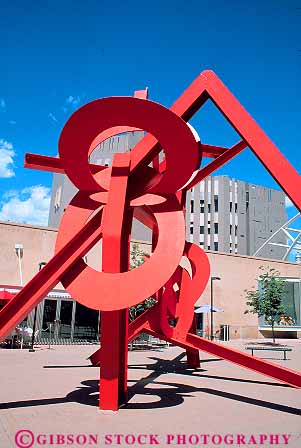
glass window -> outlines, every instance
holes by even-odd
[[[279,324],[276,324],[276,326],[284,326],[288,328],[295,326],[301,326],[301,317],[300,294],[301,296],[300,280],[296,279],[291,279],[287,278],[282,280],[285,280],[285,289],[283,298],[282,302],[284,306],[285,310],[284,316],[281,317]],[[259,317],[259,324],[269,326],[269,325],[264,319],[264,317]],[[260,282],[259,284],[259,290],[260,288]]]
[[[216,196],[214,196],[214,211],[217,212],[218,212],[218,197]]]
[[[291,319],[283,319],[280,325],[296,325],[301,326],[300,317],[300,281],[293,281],[288,279],[285,283],[285,294],[283,300],[283,304],[285,308],[285,315]]]
[[[190,206],[191,210],[191,213],[194,213],[194,202],[195,201],[191,200],[191,208]]]
[[[214,233],[217,234],[218,234],[218,223],[214,223]]]
[[[74,339],[93,340],[98,340],[98,326],[99,312],[95,310],[86,307],[80,303],[76,303],[75,321],[74,330]]]
[[[62,338],[70,338],[71,334],[71,325],[72,315],[73,303],[72,301],[62,300],[61,303],[60,316],[59,337]]]
[[[200,226],[200,234],[204,234],[204,226]]]
[[[214,250],[217,251],[218,251],[218,242],[214,242]]]
[[[56,316],[56,312],[57,302],[56,300],[45,299],[44,305],[43,322],[42,326],[43,330],[45,330],[49,327],[49,323],[53,324]]]

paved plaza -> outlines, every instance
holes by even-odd
[[[87,358],[98,346],[55,346],[50,349],[46,346],[39,347],[34,354],[27,351],[0,349],[1,374],[0,397],[0,448],[7,448],[19,446],[23,448],[43,446],[152,446],[205,446],[209,447],[242,446],[278,446],[301,447],[301,391],[282,384],[277,381],[203,353],[200,369],[193,371],[185,368],[185,354],[181,349],[174,347],[163,349],[133,351],[129,353],[129,391],[131,398],[127,406],[116,413],[97,410],[99,369],[91,366]],[[281,352],[258,352],[259,356],[292,369],[301,371],[301,340],[280,340],[294,349],[288,355],[288,360],[283,362]],[[230,341],[227,345],[243,349],[245,344],[241,341]],[[35,437],[34,444],[30,432],[20,433],[19,443],[15,443],[15,434],[21,430],[31,431]]]

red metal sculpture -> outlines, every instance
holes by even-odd
[[[26,154],[25,167],[65,173],[79,190],[65,211],[58,233],[54,258],[0,311],[0,338],[4,338],[38,303],[60,280],[74,299],[88,307],[102,311],[101,326],[101,348],[90,357],[94,365],[100,364],[100,408],[115,410],[127,400],[127,356],[128,343],[143,331],[187,349],[187,363],[193,367],[199,366],[199,349],[296,387],[301,387],[301,377],[299,373],[259,359],[196,335],[194,321],[194,304],[202,293],[208,281],[210,270],[207,256],[201,248],[185,241],[185,192],[247,147],[253,151],[297,207],[301,211],[300,176],[212,71],[204,71],[169,109],[146,99],[142,91],[134,97],[116,97],[97,100],[87,104],[74,113],[65,125],[59,140],[59,158]],[[216,147],[198,142],[186,122],[210,98],[243,139],[231,148]],[[110,136],[133,129],[143,129],[148,132],[130,153],[114,155],[112,168],[90,164],[89,157],[95,146]],[[129,270],[129,246],[133,215],[153,231],[152,255],[144,264],[133,270]],[[97,272],[85,264],[82,257],[102,238],[102,272]],[[128,325],[128,308],[151,296],[156,298],[156,304]],[[183,256],[190,260],[191,274],[179,265]],[[199,170],[202,156],[210,157],[215,160]],[[165,161],[159,162],[159,154],[164,147]],[[170,325],[170,319],[177,323],[174,327]]]

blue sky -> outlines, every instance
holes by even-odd
[[[301,17],[300,0],[255,0],[251,2],[237,0],[185,1],[172,0],[144,2],[132,0],[123,2],[85,1],[57,1],[47,2],[18,0],[2,3],[0,21],[1,68],[0,73],[0,218],[45,224],[47,220],[52,174],[23,169],[24,153],[31,152],[56,156],[59,134],[69,115],[79,106],[95,98],[114,95],[132,95],[134,90],[149,86],[151,99],[169,106],[203,69],[213,69],[297,169],[301,173],[300,143],[301,139],[300,119]],[[227,145],[235,143],[239,139],[213,106],[208,105],[192,121],[204,143]],[[275,183],[253,155],[247,151],[219,171],[232,177],[260,184],[274,187]],[[295,211],[290,207],[289,216]]]

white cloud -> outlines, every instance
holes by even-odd
[[[53,113],[50,112],[48,115],[48,116],[53,122],[57,123],[58,121],[56,117]]]
[[[16,125],[17,122],[14,120],[9,120],[8,124],[9,123],[11,125]]]
[[[285,198],[285,207],[288,208],[294,207],[294,205],[290,198],[287,196]]]
[[[44,186],[39,185],[26,188],[20,191],[11,191],[6,193],[2,198],[0,212],[0,220],[5,221],[11,221],[23,223],[42,225],[47,225],[50,202],[50,189]]]
[[[1,111],[5,112],[6,110],[6,103],[4,99],[2,97],[0,100],[0,107]]]
[[[81,100],[80,96],[75,96],[69,95],[66,100],[66,104],[74,107],[77,107],[81,101]]]
[[[5,140],[4,139],[0,139],[0,178],[9,178],[14,176],[15,174],[13,170],[14,161],[13,160],[15,153],[13,149],[13,145]]]

